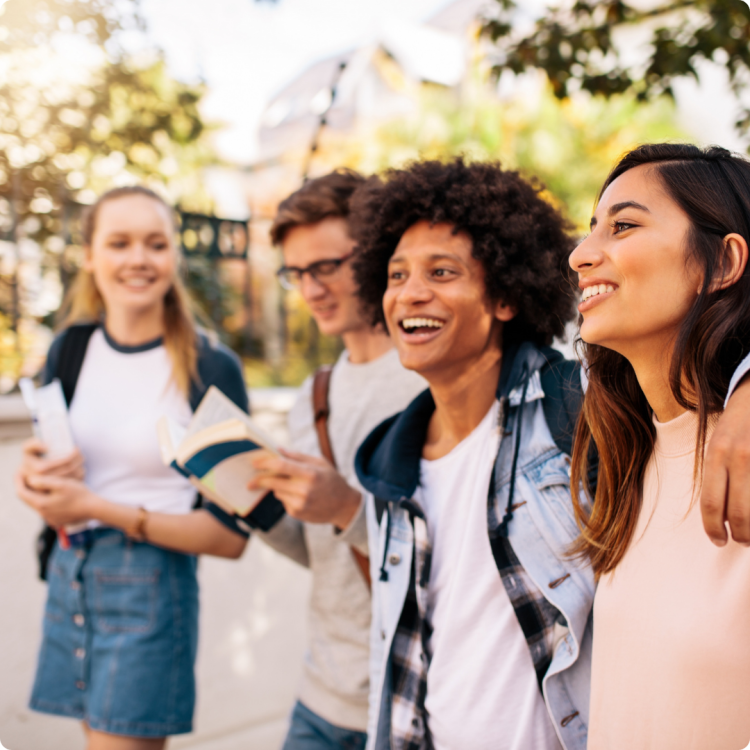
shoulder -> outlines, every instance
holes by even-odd
[[[242,375],[242,364],[236,353],[231,350],[217,339],[215,339],[204,332],[198,331],[197,355],[198,354],[197,366],[208,374],[215,373],[223,375]]]
[[[424,378],[412,370],[402,367],[397,350],[393,348],[372,361],[365,364],[351,365],[348,360],[348,354],[345,350],[334,366],[331,384],[331,400],[353,400],[359,404],[363,394],[377,394],[377,403],[381,408],[379,412],[385,417],[402,410],[420,393],[429,387]]]
[[[48,350],[43,375],[44,384],[59,376],[62,358],[68,353],[71,347],[81,346],[86,347],[93,332],[98,328],[98,324],[90,323],[70,325],[58,333],[54,338]]]
[[[249,411],[249,404],[241,361],[237,355],[227,347],[204,332],[199,330],[198,334],[197,357],[197,370],[200,383],[191,391],[191,406],[194,410],[198,403],[209,386],[213,385],[218,388],[243,410]]]
[[[296,397],[288,415],[289,421],[295,423],[304,423],[313,420],[313,415],[312,394],[314,374],[310,374],[303,382],[299,389]]]

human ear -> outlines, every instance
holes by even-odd
[[[504,322],[508,322],[516,316],[518,310],[513,306],[509,305],[502,301],[497,301],[495,305],[494,317],[498,320]]]
[[[746,241],[740,234],[730,233],[723,238],[724,252],[720,277],[714,279],[710,288],[711,292],[722,290],[737,283],[744,273],[748,260],[748,245]]]

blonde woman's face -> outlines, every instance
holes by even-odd
[[[84,268],[92,274],[108,312],[162,315],[165,296],[173,284],[177,269],[178,256],[174,241],[173,222],[168,208],[158,201],[143,195],[128,195],[106,201],[99,207],[90,248],[87,249]]]

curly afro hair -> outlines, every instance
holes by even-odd
[[[481,261],[486,271],[486,289],[490,299],[512,305],[517,311],[515,318],[504,326],[503,347],[526,341],[547,345],[564,334],[565,324],[574,317],[574,289],[570,281],[567,259],[574,246],[570,225],[555,208],[539,196],[540,187],[531,185],[516,172],[502,169],[499,163],[468,163],[458,158],[447,163],[432,161],[415,162],[406,168],[389,170],[381,177],[372,177],[354,193],[351,203],[354,232],[358,245],[353,267],[363,307],[373,323],[384,323],[382,300],[388,282],[387,269],[389,261],[405,231],[419,221],[451,224],[458,231],[465,231],[472,240],[474,257]]]

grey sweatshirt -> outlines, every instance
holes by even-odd
[[[336,726],[362,731],[367,728],[370,596],[362,574],[352,556],[350,545],[368,555],[366,515],[363,503],[348,528],[337,534],[332,525],[303,523],[286,515],[270,532],[261,535],[269,545],[312,571],[313,579],[309,610],[309,639],[299,699],[309,709]],[[401,367],[396,351],[392,350],[370,363],[352,365],[345,350],[332,370],[329,398],[330,414],[328,428],[337,468],[350,485],[361,489],[354,471],[354,457],[360,444],[373,428],[386,418],[402,410],[427,384],[420,376]],[[294,451],[321,456],[314,424],[312,400],[312,380],[311,376],[302,385],[299,396],[287,418]]]

